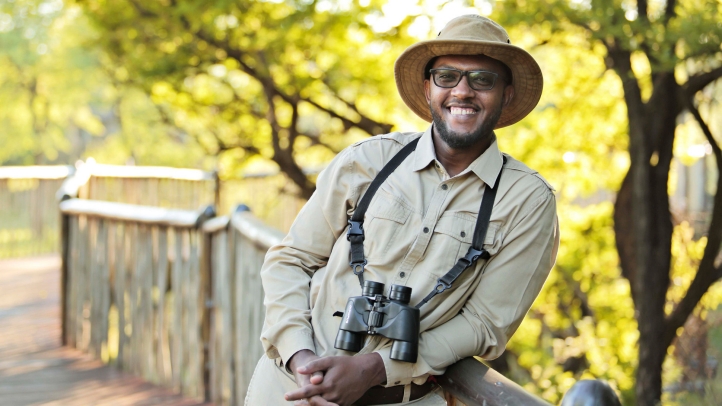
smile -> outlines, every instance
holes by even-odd
[[[451,114],[454,115],[472,115],[477,113],[478,112],[474,109],[472,108],[468,108],[458,107],[453,106],[449,108]]]

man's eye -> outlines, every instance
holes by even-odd
[[[494,78],[493,76],[488,74],[489,73],[478,73],[480,74],[473,75],[472,79],[475,84],[486,86],[490,85],[494,83]]]

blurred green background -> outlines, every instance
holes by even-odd
[[[639,332],[629,280],[622,276],[613,223],[615,195],[630,167],[630,109],[638,109],[653,122],[673,112],[674,128],[668,188],[674,227],[665,311],[668,316],[687,293],[705,255],[713,255],[719,271],[719,250],[705,254],[719,175],[714,147],[722,141],[722,112],[720,108],[722,51],[722,2],[701,0],[589,0],[449,1],[303,0],[234,1],[166,0],[0,0],[0,165],[65,165],[91,157],[101,164],[156,165],[219,171],[220,180],[229,182],[252,173],[281,171],[285,179],[270,186],[281,195],[311,196],[315,172],[343,148],[366,137],[391,131],[421,131],[428,125],[409,112],[397,94],[393,74],[394,59],[412,42],[432,38],[449,19],[467,13],[485,14],[505,25],[514,43],[529,51],[540,63],[546,81],[540,105],[523,122],[497,132],[501,148],[540,172],[557,190],[562,241],[557,264],[536,303],[495,368],[551,402],[557,402],[578,378],[605,378],[620,394],[625,405],[634,404]],[[722,313],[715,310],[722,302],[722,289],[715,283],[704,293],[663,363],[663,404],[722,404],[722,380],[714,373],[722,352]],[[713,137],[709,138],[676,92],[657,94],[656,80],[670,74],[682,90],[691,89],[691,99]],[[660,110],[657,98],[674,102],[676,109]],[[697,90],[693,77],[708,78]],[[0,246],[7,239],[0,229]]]

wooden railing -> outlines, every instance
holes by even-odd
[[[225,216],[207,222],[202,228],[211,251],[207,258],[212,284],[208,317],[210,321],[207,335],[209,352],[208,399],[219,405],[242,405],[252,375],[257,362],[264,353],[259,339],[265,313],[263,303],[264,293],[259,273],[266,252],[271,246],[280,242],[283,236],[280,232],[267,226],[249,213],[247,206],[238,206],[231,216]]]
[[[208,283],[201,271],[202,234],[200,228],[204,221],[213,216],[212,208],[201,211],[176,210],[70,198],[59,205],[63,216],[62,282],[62,342],[88,352],[108,362],[153,382],[172,387],[187,395],[201,397],[204,389],[203,374],[205,364],[202,331],[207,320],[204,316],[206,300],[205,287]]]
[[[242,405],[256,363],[263,353],[259,338],[264,316],[262,287],[259,273],[266,251],[281,240],[282,233],[263,224],[241,205],[230,216],[214,217],[212,208],[202,211],[175,210],[69,198],[60,205],[65,225],[63,235],[63,339],[66,344],[88,352],[108,362],[153,382],[172,387],[187,395],[205,398],[219,405]],[[471,357],[454,365],[438,381],[454,397],[450,402],[458,405],[548,405],[546,403]]]
[[[70,166],[8,166],[0,168],[0,258],[19,257],[57,252],[59,219],[55,194],[66,177],[72,173],[74,168]]]
[[[194,169],[144,166],[131,166],[99,164],[91,159],[79,163],[75,174],[77,190],[73,196],[86,199],[187,210],[193,210],[212,201],[218,207],[220,188],[220,184],[217,173]]]

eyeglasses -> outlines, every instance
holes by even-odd
[[[465,71],[448,68],[442,68],[438,69],[430,69],[431,75],[436,86],[443,88],[455,88],[460,82],[463,76],[467,76],[467,81],[470,87],[475,90],[491,90],[494,86],[499,74],[492,72],[480,70],[470,71]]]

